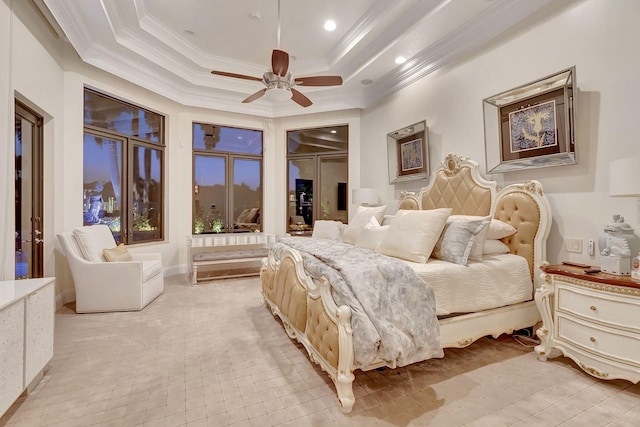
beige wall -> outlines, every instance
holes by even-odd
[[[633,0],[587,0],[556,2],[560,12],[552,17],[541,17],[537,23],[514,33],[510,39],[495,43],[479,55],[454,65],[442,68],[390,97],[376,107],[367,109],[362,115],[362,141],[367,141],[360,158],[361,170],[387,170],[385,134],[425,118],[429,129],[431,168],[436,167],[446,154],[451,152],[470,156],[485,168],[482,99],[576,65],[578,86],[576,128],[578,164],[500,174],[489,176],[504,185],[529,179],[541,181],[550,200],[554,218],[548,248],[549,261],[571,260],[598,265],[598,259],[585,254],[567,254],[562,243],[565,238],[584,239],[596,239],[615,213],[621,213],[640,236],[640,225],[636,202],[633,198],[613,198],[608,196],[608,165],[610,160],[640,154],[636,128],[637,100],[640,93],[640,56],[635,45],[640,38],[640,28],[636,22],[640,12],[640,2]],[[426,182],[415,182],[389,186],[387,174],[362,174],[362,186],[378,188],[385,203],[394,206],[401,190],[412,190],[424,186]]]

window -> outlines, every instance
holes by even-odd
[[[348,150],[348,126],[329,127],[291,131],[287,131],[288,161],[288,231],[293,234],[310,234],[316,219],[337,220],[347,222]]]
[[[84,96],[83,191],[83,225],[108,224],[117,241],[127,244],[163,240],[163,192],[164,126],[164,116],[89,89],[85,89]]]
[[[262,170],[263,136],[262,131],[220,126],[201,123],[193,123],[193,226],[192,230],[194,234],[231,232],[248,232],[261,230],[262,184]]]

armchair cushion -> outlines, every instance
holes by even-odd
[[[131,254],[127,250],[124,244],[121,243],[114,248],[107,248],[103,250],[103,255],[106,261],[110,262],[125,261],[131,261],[132,259]]]
[[[73,230],[73,234],[76,239],[79,248],[83,256],[87,261],[98,262],[104,262],[103,250],[114,248],[116,247],[116,243],[110,230],[107,225],[96,225],[92,226],[84,226]]]

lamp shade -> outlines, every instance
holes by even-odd
[[[362,188],[358,189],[354,189],[352,193],[353,203],[360,205],[370,206],[378,204],[378,198],[377,191],[372,188]]]
[[[630,157],[611,161],[609,167],[609,192],[610,196],[640,196],[640,157]]]

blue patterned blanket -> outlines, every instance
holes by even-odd
[[[352,324],[356,367],[367,367],[378,357],[392,367],[408,365],[415,362],[444,356],[439,337],[439,326],[436,315],[434,292],[411,268],[400,260],[338,241],[300,237],[285,237],[273,246],[273,251],[282,251],[287,245],[297,250],[303,258],[305,271],[315,282],[323,276],[331,283],[333,297],[336,304],[349,306],[352,310]]]

